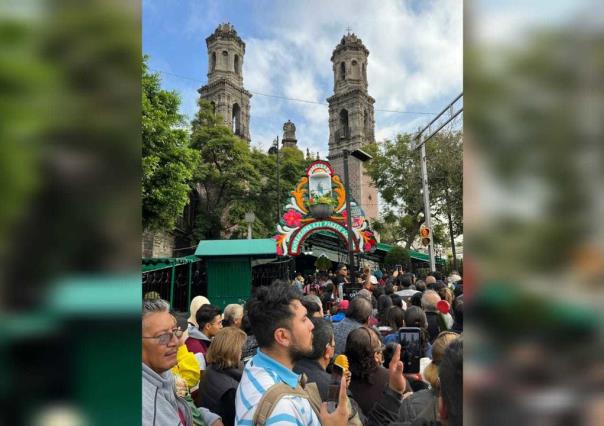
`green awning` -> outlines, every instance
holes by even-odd
[[[199,257],[195,255],[184,256],[186,257],[172,258],[142,258],[142,273],[146,272],[168,268],[178,265],[191,263],[199,260]]]
[[[413,250],[409,250],[409,254],[410,258],[426,262],[429,262],[430,260],[429,254],[424,253]],[[377,250],[383,251],[387,253],[394,247],[388,244],[382,243],[378,243]],[[435,259],[436,263],[442,264],[446,264],[447,260],[437,256]]]
[[[48,307],[51,312],[55,312],[63,316],[76,314],[85,316],[122,314],[129,315],[140,315],[141,278],[138,274],[137,275],[85,277],[74,277],[61,281],[53,290],[48,299]]]
[[[239,240],[204,240],[200,242],[195,252],[196,256],[204,257],[223,256],[277,256],[276,249],[276,243],[274,239],[241,239]]]

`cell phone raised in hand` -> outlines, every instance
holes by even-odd
[[[420,373],[420,360],[423,356],[422,351],[423,344],[421,330],[417,327],[401,327],[398,332],[399,343],[401,344],[401,360],[404,365],[404,373]]]

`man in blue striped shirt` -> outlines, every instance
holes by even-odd
[[[236,415],[235,424],[243,426],[252,426],[255,411],[261,398],[271,386],[283,382],[295,390],[301,377],[292,371],[294,363],[312,352],[312,331],[314,327],[306,314],[306,310],[300,301],[302,295],[295,287],[282,282],[277,282],[269,287],[260,287],[247,303],[248,314],[259,348],[257,354],[246,364],[241,381],[236,394]],[[331,414],[327,414],[326,408],[322,407],[320,418],[313,410],[309,401],[305,398],[294,395],[287,395],[280,399],[266,421],[266,425],[285,425],[310,426],[346,424],[348,414],[346,404],[339,404],[338,409]],[[345,387],[341,397],[346,398]]]

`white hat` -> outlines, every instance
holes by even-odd
[[[374,275],[370,275],[370,276],[369,280],[371,284],[377,285],[378,284],[378,280],[377,279]]]
[[[461,280],[462,279],[461,276],[460,276],[456,274],[451,274],[448,278],[449,282],[454,283],[455,283]]]

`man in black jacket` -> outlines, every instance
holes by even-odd
[[[306,374],[309,383],[316,383],[322,400],[327,401],[329,386],[332,377],[325,371],[334,355],[335,349],[335,344],[333,328],[330,322],[320,318],[310,318],[314,326],[313,333],[313,351],[309,356],[297,361],[293,369],[295,373],[299,374],[303,373]]]

